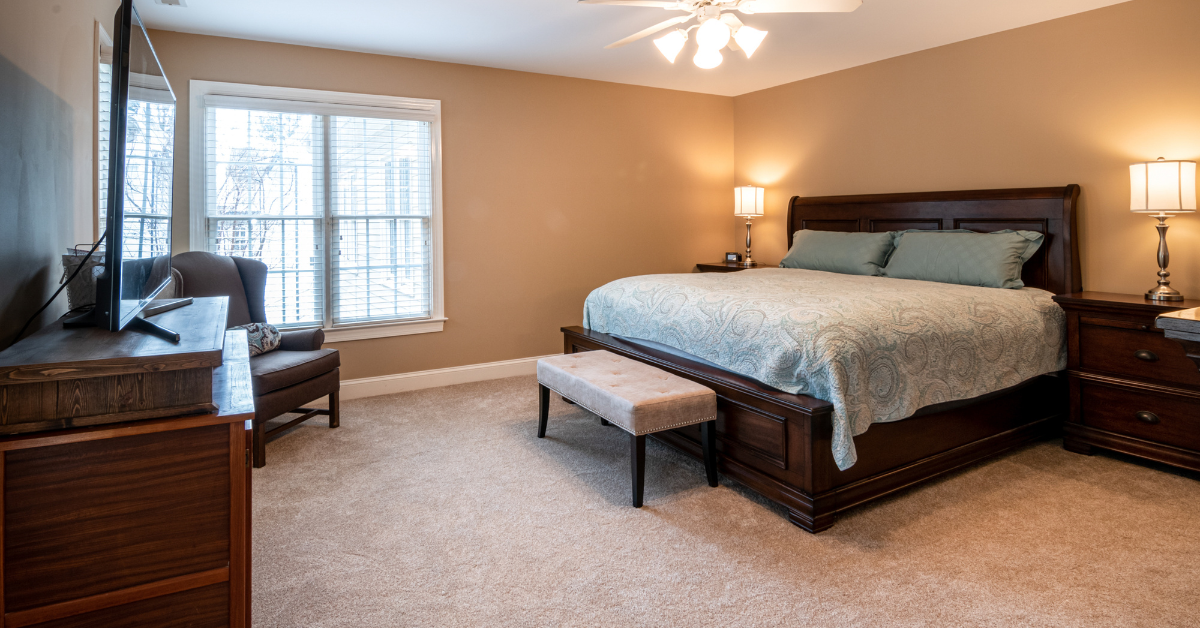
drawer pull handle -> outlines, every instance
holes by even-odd
[[[1146,324],[1143,324],[1139,326],[1142,331],[1148,331],[1150,330],[1150,326]]]
[[[1157,424],[1160,422],[1160,418],[1154,413],[1147,411],[1139,411],[1134,416],[1140,421],[1147,424]]]
[[[1135,352],[1135,357],[1140,360],[1147,362],[1155,362],[1159,360],[1158,356],[1154,352],[1147,350],[1139,350]]]

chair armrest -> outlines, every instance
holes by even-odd
[[[307,329],[309,330],[281,331],[281,343],[278,349],[286,351],[308,351],[319,350],[324,342],[324,332],[320,329]]]

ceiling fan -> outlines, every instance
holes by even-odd
[[[760,13],[837,12],[851,12],[861,6],[863,0],[680,0],[676,1],[656,0],[577,0],[579,4],[651,7],[687,12],[687,15],[671,18],[611,44],[606,49],[616,48],[696,18],[699,22],[685,29],[677,29],[653,41],[669,62],[674,63],[687,40],[689,31],[697,28],[696,39],[699,48],[693,63],[704,69],[716,68],[723,61],[720,50],[727,46],[731,49],[744,51],[749,59],[766,36],[767,32],[744,25],[736,15],[721,12],[734,10],[749,15]]]

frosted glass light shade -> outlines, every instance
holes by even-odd
[[[738,47],[742,48],[748,58],[750,58],[766,36],[768,32],[745,26],[741,26],[737,31],[734,37]]]
[[[669,62],[674,63],[678,55],[684,46],[687,40],[686,34],[681,30],[677,29],[664,36],[654,40],[656,46]]]
[[[1188,161],[1168,161],[1161,158],[1157,161],[1140,163],[1130,165],[1131,201],[1130,209],[1134,212],[1171,214],[1178,213],[1191,213],[1197,211],[1196,174],[1196,162]]]
[[[709,49],[714,51],[718,51],[727,45],[731,36],[729,27],[723,22],[718,19],[709,19],[702,24],[697,31],[696,38],[698,46],[702,49]]]
[[[749,186],[743,186],[734,188],[735,198],[735,216],[751,217],[762,216],[764,212],[764,188]]]
[[[718,50],[710,48],[700,48],[694,58],[694,64],[703,69],[711,69],[720,65],[723,60],[722,56]]]

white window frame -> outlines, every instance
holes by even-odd
[[[264,108],[276,111],[290,111],[317,114],[371,117],[398,117],[396,113],[403,113],[403,118],[430,121],[432,146],[431,163],[432,195],[430,293],[430,317],[413,320],[354,324],[323,327],[327,342],[338,342],[443,331],[445,321],[443,247],[441,167],[441,100],[420,99],[194,80],[189,82],[189,250],[207,251],[205,110],[207,100],[219,101],[221,96],[262,99]],[[326,260],[325,273],[332,272],[331,260]],[[332,229],[332,224],[326,223],[325,229]]]

